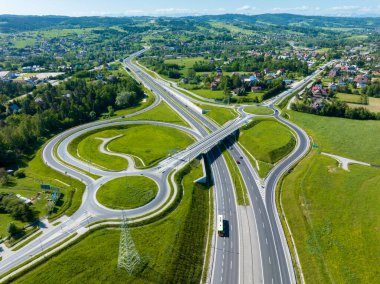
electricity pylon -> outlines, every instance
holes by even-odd
[[[119,248],[118,264],[118,268],[124,268],[127,272],[127,273],[131,275],[137,267],[138,268],[142,263],[142,260],[136,248],[133,240],[131,236],[129,231],[127,219],[123,214],[123,219],[121,227],[120,241]]]

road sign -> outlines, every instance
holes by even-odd
[[[316,148],[314,149],[319,148],[321,147],[317,145],[313,145],[312,148]]]
[[[48,190],[51,188],[49,184],[42,184],[40,185],[41,189]]]

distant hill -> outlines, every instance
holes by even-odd
[[[224,15],[196,16],[180,17],[175,19],[175,21],[182,20],[198,22],[218,21],[237,24],[240,23],[244,24],[261,25],[291,26],[321,28],[325,27],[332,28],[356,28],[377,29],[380,25],[380,17],[369,17],[365,18],[353,17],[348,18],[344,17],[307,16],[290,14],[268,14],[254,15],[226,14]],[[7,15],[0,15],[0,33],[7,33],[45,29],[52,28],[87,28],[103,26],[107,27],[117,25],[131,25],[136,21],[140,21],[146,19],[151,19],[154,17],[76,17],[54,16],[29,16]],[[175,18],[166,17],[160,17],[168,21]]]
[[[194,19],[209,21],[219,21],[233,23],[263,24],[286,26],[289,25],[309,27],[338,27],[353,28],[357,27],[364,28],[378,28],[380,25],[380,17],[368,17],[364,18],[354,17],[335,17],[313,16],[309,16],[289,14],[270,14],[252,15],[230,14],[226,14],[224,15],[215,15],[209,16],[191,17]]]

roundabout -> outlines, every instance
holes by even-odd
[[[128,177],[123,177],[117,178],[106,183],[99,188],[96,195],[98,202],[107,207],[113,209],[118,209],[120,210],[137,208],[147,204],[153,200],[156,196],[158,192],[158,185],[152,180],[146,177],[142,176],[132,176]]]

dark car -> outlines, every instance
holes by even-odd
[[[238,160],[235,161],[237,162],[235,163],[240,164],[240,161]]]

